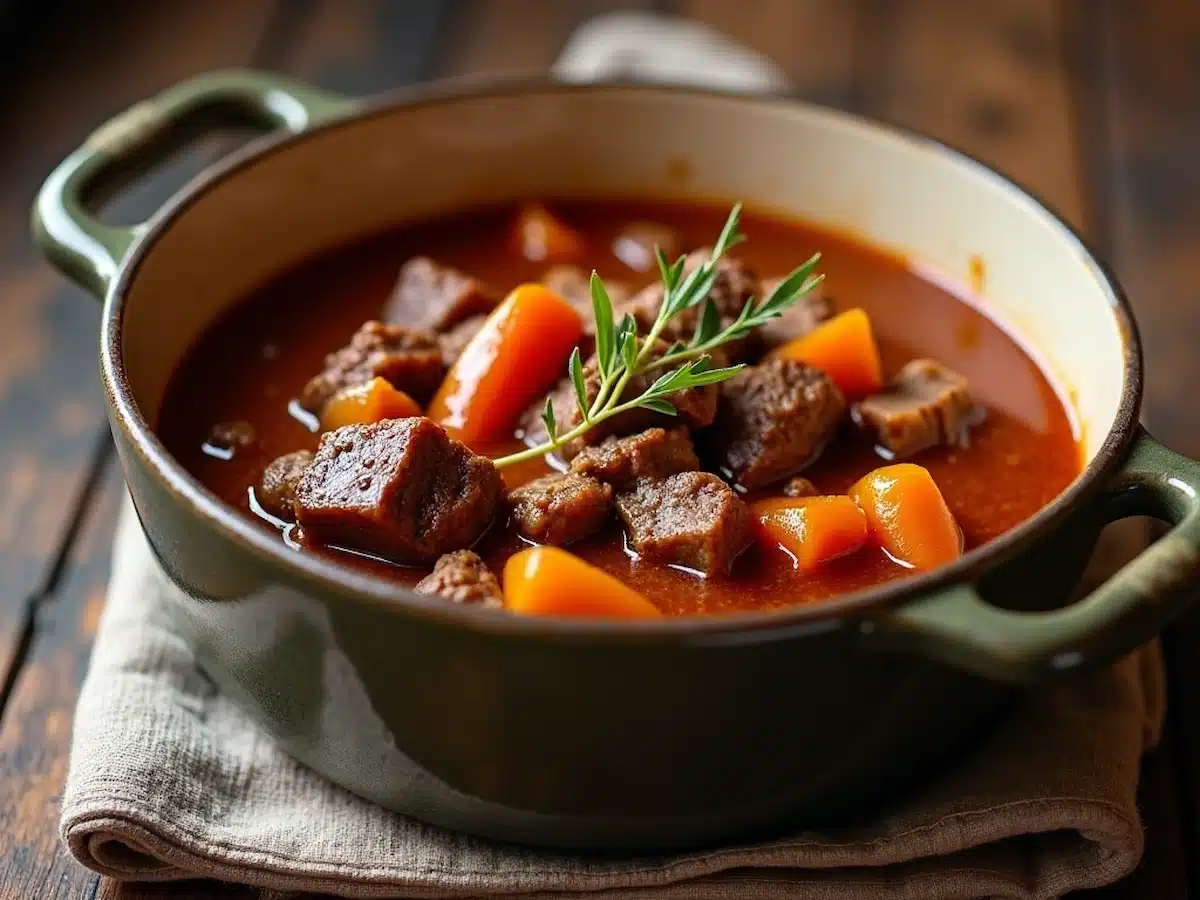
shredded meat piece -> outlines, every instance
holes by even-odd
[[[761,297],[762,285],[756,273],[740,260],[726,256],[717,262],[717,276],[707,298],[715,305],[722,326],[727,326],[733,322],[751,297]],[[614,305],[614,317],[619,320],[626,313],[632,314],[644,335],[653,325],[664,297],[664,287],[661,281],[656,281],[633,296],[626,304]],[[699,323],[704,307],[702,303],[675,316],[662,333],[662,338],[669,344],[690,339]],[[744,338],[721,346],[726,358],[733,363],[744,362],[754,357],[761,345],[757,332]],[[691,272],[709,257],[711,250],[705,249],[688,254],[684,272]]]
[[[661,250],[665,257],[672,262],[676,259],[681,249],[681,239],[675,230],[666,225],[652,221],[636,220],[627,224],[613,241],[612,253],[627,266],[637,271],[653,271],[656,265],[655,248]]]
[[[645,479],[637,482],[632,490],[619,494],[616,501],[617,511],[626,527],[630,545],[645,560],[662,564],[680,565],[710,576],[728,573],[733,561],[749,543],[749,512],[746,505],[724,481],[709,472],[688,471],[675,474],[660,480]]]
[[[523,536],[538,543],[563,546],[573,543],[598,529],[611,515],[613,504],[612,487],[593,478],[573,473],[559,475],[550,475],[530,482],[510,492],[508,498],[514,527]]]
[[[463,320],[437,336],[436,340],[441,353],[444,366],[448,369],[455,363],[466,347],[487,321],[487,314],[482,314]]]
[[[746,369],[720,385],[720,407],[714,426],[704,432],[704,448],[715,470],[726,473],[745,489],[756,489],[798,472],[813,463],[837,430],[845,409],[845,401],[839,390],[823,372],[792,360],[768,360],[758,366]]]
[[[255,495],[261,507],[266,511],[277,518],[290,521],[295,518],[293,506],[297,487],[304,472],[313,461],[313,452],[306,450],[300,450],[280,456],[271,462],[264,471],[257,491]]]
[[[668,398],[678,411],[676,417],[644,409],[630,410],[599,423],[581,437],[562,446],[559,451],[564,459],[570,460],[586,446],[598,443],[609,436],[636,433],[655,426],[671,428],[681,424],[691,427],[701,427],[712,423],[717,411],[717,385],[708,385],[674,393]],[[563,379],[550,395],[560,433],[569,430],[581,421],[577,407],[573,387],[569,379]],[[541,419],[546,400],[540,398],[526,410],[521,419],[521,425],[527,443],[540,443],[546,440],[546,431]],[[626,400],[643,393],[666,369],[643,373],[631,379],[622,397]],[[584,365],[585,385],[589,399],[595,399],[599,390],[598,367],[594,356]],[[713,356],[713,366],[722,366],[728,363],[718,350]],[[656,348],[657,353],[663,353],[670,346],[661,340]]]
[[[324,370],[307,383],[299,399],[300,406],[318,415],[330,398],[343,389],[381,377],[420,403],[428,401],[440,385],[445,372],[441,352],[433,334],[370,320],[356,332],[346,346],[326,356]]]
[[[406,262],[401,269],[392,294],[383,309],[382,318],[387,323],[420,330],[442,331],[472,316],[489,312],[500,302],[499,295],[480,281],[453,268],[439,264],[426,257],[414,257]]]
[[[478,555],[469,550],[459,550],[441,555],[435,564],[432,572],[415,585],[414,592],[440,596],[452,602],[494,608],[502,607],[502,591],[498,580]]]
[[[783,486],[782,493],[786,496],[792,498],[801,498],[815,496],[819,496],[820,493],[812,482],[808,479],[801,476],[794,476],[787,481]]]
[[[873,431],[877,441],[896,458],[907,457],[933,446],[966,446],[970,426],[978,422],[983,410],[972,402],[966,378],[933,359],[917,359],[906,364],[883,392],[862,400],[855,409],[855,419],[860,425]]]
[[[563,264],[549,268],[542,276],[541,283],[558,294],[575,308],[583,318],[589,331],[594,328],[590,287],[591,273],[578,266]],[[618,305],[627,301],[630,293],[624,283],[615,279],[605,278],[604,283],[611,302]]]
[[[600,443],[583,449],[571,460],[570,467],[572,472],[590,476],[610,484],[618,490],[626,489],[639,479],[660,479],[677,472],[700,469],[700,464],[687,431],[681,427],[669,430],[655,427],[630,436],[610,436]]]
[[[251,423],[241,420],[226,422],[220,422],[212,427],[205,442],[210,447],[220,451],[224,451],[231,456],[239,450],[252,447],[257,440],[256,431]]]

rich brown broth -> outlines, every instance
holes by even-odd
[[[158,430],[167,447],[187,470],[227,503],[250,514],[249,496],[267,463],[282,453],[316,446],[317,436],[289,413],[289,401],[322,366],[324,355],[342,345],[363,321],[377,316],[402,262],[421,253],[506,289],[541,277],[546,265],[527,261],[515,252],[510,233],[513,209],[477,211],[388,233],[303,264],[244,300],[202,337],[177,370],[164,403]],[[1080,471],[1081,457],[1071,419],[1046,376],[1011,336],[980,312],[984,305],[965,301],[916,274],[905,262],[843,237],[792,221],[746,212],[742,226],[750,240],[736,251],[765,277],[784,274],[819,249],[828,290],[839,309],[862,307],[871,318],[887,375],[918,355],[937,358],[968,378],[974,398],[987,406],[987,420],[972,430],[969,448],[926,450],[912,460],[929,469],[960,526],[967,549],[978,546],[1022,522],[1059,494]],[[784,552],[753,547],[738,559],[732,577],[706,580],[673,569],[635,561],[625,550],[617,524],[570,550],[638,588],[668,614],[712,613],[812,602],[905,575],[907,570],[873,547],[837,560],[816,576],[796,573]],[[652,278],[627,268],[611,251],[612,240],[630,220],[650,220],[670,225],[689,247],[710,244],[728,212],[725,207],[608,200],[557,202],[553,210],[587,238],[588,254],[580,263],[637,289]],[[868,440],[848,426],[806,475],[825,493],[841,493],[866,472],[885,463]],[[256,445],[225,460],[207,454],[202,445],[215,422],[250,421],[257,434]],[[497,572],[506,557],[525,544],[498,524],[477,549]],[[414,584],[425,572],[340,553],[342,560]],[[546,471],[540,461],[504,472],[510,485]]]

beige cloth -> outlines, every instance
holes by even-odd
[[[970,757],[852,830],[796,832],[770,842],[681,855],[610,859],[537,852],[457,835],[383,810],[327,782],[286,755],[210,684],[162,608],[168,586],[127,508],[118,534],[112,584],[78,709],[60,829],[72,854],[86,866],[114,878],[151,881],[206,877],[288,891],[320,891],[347,897],[552,897],[586,892],[594,898],[820,898],[824,900],[959,900],[963,898],[1048,898],[1115,881],[1136,867],[1144,843],[1135,800],[1141,753],[1158,739],[1163,710],[1162,670],[1156,647],[1146,648],[1107,672],[1030,694]]]

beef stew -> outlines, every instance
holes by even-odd
[[[559,310],[545,284],[550,265],[592,269],[614,286],[614,313],[629,312],[645,336],[663,300],[663,284],[629,248],[631,234],[654,233],[686,256],[684,272],[696,270],[721,229],[727,208],[636,201],[564,201],[545,206],[484,210],[401,229],[312,261],[248,297],[203,337],[174,375],[157,431],[176,458],[221,499],[258,517],[301,551],[326,553],[453,601],[482,596],[497,606],[494,582],[531,543],[569,545],[568,553],[642,594],[662,615],[703,614],[813,602],[903,576],[921,565],[898,555],[872,502],[884,503],[894,481],[923,500],[931,484],[946,512],[925,517],[943,530],[951,522],[956,548],[977,547],[1023,521],[1056,496],[1081,470],[1081,454],[1069,411],[1034,359],[971,298],[922,279],[900,259],[800,223],[748,212],[742,225],[750,240],[719,260],[709,297],[717,327],[731,324],[748,297],[763,297],[780,278],[818,249],[826,282],[764,328],[714,351],[712,365],[752,363],[730,380],[670,396],[678,416],[643,407],[612,418],[546,457],[526,459],[497,471],[490,462],[545,438],[545,389],[561,434],[579,422],[574,383],[566,375],[569,347],[580,346],[580,383],[589,402],[603,389],[591,322],[577,289]],[[532,321],[555,320],[546,340],[529,342],[483,405],[487,428],[441,430],[428,419],[391,416],[378,411],[408,409],[388,388],[443,423],[460,391],[447,391],[466,348],[487,342],[489,324],[505,313],[519,284]],[[652,358],[703,329],[704,305],[676,319]],[[929,475],[929,485],[917,477],[863,483],[898,458]],[[214,426],[246,422],[254,440],[211,446]],[[817,556],[792,544],[828,521]],[[856,508],[880,536],[860,541]],[[338,401],[340,427],[318,434]],[[858,503],[812,501],[852,495]],[[413,297],[430,295],[427,316]],[[394,511],[410,510],[399,528]]]

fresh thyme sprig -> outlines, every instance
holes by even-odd
[[[741,204],[734,205],[708,258],[685,275],[686,256],[670,263],[658,247],[655,254],[664,288],[663,298],[654,322],[644,338],[639,335],[637,322],[629,313],[615,324],[612,302],[602,281],[593,270],[590,288],[595,334],[596,397],[589,399],[587,381],[578,347],[572,352],[567,369],[574,390],[579,422],[561,434],[550,396],[541,417],[549,438],[545,443],[493,461],[497,469],[542,456],[586,433],[602,421],[636,408],[648,409],[667,415],[676,415],[676,407],[666,398],[681,391],[726,381],[742,369],[742,365],[713,368],[711,361],[712,350],[746,335],[780,314],[823,281],[823,276],[814,274],[820,254],[815,254],[783,280],[761,304],[751,297],[734,321],[722,328],[719,312],[709,296],[719,274],[718,263],[724,253],[745,239],[740,230]],[[656,357],[655,348],[665,328],[682,313],[704,303],[692,340],[674,344]],[[639,395],[621,403],[626,388],[634,377],[673,365],[679,366],[660,376]]]

